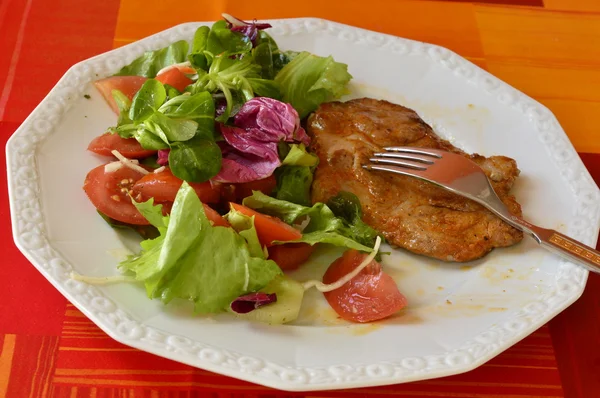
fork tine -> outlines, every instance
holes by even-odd
[[[412,154],[429,156],[434,158],[441,159],[442,157],[441,155],[430,150],[413,148],[411,147],[385,147],[383,148],[385,151],[392,152],[396,152]]]
[[[388,152],[383,153],[374,153],[373,156],[380,158],[388,158],[406,160],[429,165],[433,165],[435,163],[431,160],[422,157],[411,155],[406,155],[402,153]]]
[[[410,169],[398,166],[370,164],[365,164],[367,165],[362,165],[363,168],[370,171],[376,170],[377,171],[390,172],[396,174],[412,177],[424,180],[429,181],[425,176],[421,175],[421,171],[425,171],[423,170]]]
[[[378,157],[374,157],[369,159],[369,161],[375,164],[381,164],[394,166],[411,169],[412,170],[416,170],[423,171],[427,170],[427,165],[423,163],[415,162],[408,160],[402,160],[390,158]]]

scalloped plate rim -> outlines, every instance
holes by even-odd
[[[575,302],[582,295],[589,272],[583,270],[578,290],[571,292],[571,296],[552,311],[547,311],[542,318],[505,341],[491,352],[465,365],[453,365],[451,369],[442,368],[435,371],[424,369],[420,372],[415,372],[409,376],[399,377],[373,377],[366,380],[318,383],[302,382],[296,383],[249,373],[242,370],[233,370],[199,358],[146,345],[142,342],[119,335],[115,328],[99,318],[85,306],[78,302],[74,294],[63,287],[33,256],[20,237],[17,223],[12,222],[12,231],[14,243],[22,253],[55,288],[108,335],[115,340],[126,345],[166,358],[235,378],[287,391],[308,391],[365,387],[402,383],[463,373],[473,370],[524,338]],[[27,126],[46,102],[78,67],[111,54],[118,54],[141,43],[164,37],[171,32],[176,32],[184,27],[194,27],[211,24],[215,21],[207,22],[186,22],[153,34],[137,41],[78,62],[69,68],[50,91],[7,141],[6,146],[7,177],[10,212],[12,221],[17,210],[17,201],[14,190],[15,178],[11,172],[13,160],[19,157],[15,143],[21,135],[25,134]],[[373,31],[319,18],[308,17],[264,20],[273,23],[299,23],[311,21],[333,25],[338,27],[386,37],[430,47],[441,49],[468,63],[482,74],[517,92],[520,97],[524,97],[535,103],[535,106],[547,111],[559,126],[559,132],[565,136],[569,145],[568,151],[577,154],[572,144],[556,118],[548,108],[454,52],[441,46]],[[275,365],[292,370],[303,370],[312,368],[296,367],[287,367],[275,364]],[[583,173],[591,180],[590,172],[583,166]],[[598,239],[598,228],[590,239]],[[595,187],[596,196],[600,193],[599,188]],[[600,208],[600,203],[595,207]],[[600,224],[597,219],[595,224]]]

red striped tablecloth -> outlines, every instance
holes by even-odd
[[[600,179],[600,8],[596,1],[536,0],[482,1],[478,4],[454,1],[400,1],[396,0],[272,2],[266,0],[242,1],[219,0],[178,3],[132,0],[77,1],[73,0],[1,0],[0,5],[0,138],[3,144],[61,76],[74,63],[181,22],[215,20],[223,10],[246,19],[309,16],[317,16],[449,47],[547,105],[559,118],[597,183]],[[0,397],[186,397],[191,396],[248,397],[324,396],[347,397],[369,396],[514,398],[535,397],[600,397],[600,276],[591,275],[584,296],[566,311],[515,346],[474,371],[462,375],[395,386],[305,394],[285,393],[186,366],[123,346],[109,338],[58,293],[17,250],[12,241],[6,188],[0,194],[2,257],[0,267]],[[6,187],[6,175],[1,173],[2,187]]]

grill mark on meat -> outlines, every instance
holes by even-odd
[[[485,157],[477,154],[469,155],[437,136],[430,127],[411,109],[385,101],[365,98],[342,102],[323,103],[307,120],[307,130],[313,138],[311,146],[320,159],[315,175],[311,194],[313,202],[324,202],[341,191],[350,191],[360,197],[366,223],[383,234],[391,245],[404,248],[412,252],[446,261],[466,262],[482,257],[495,248],[514,245],[523,239],[522,232],[507,224],[477,203],[418,179],[384,172],[369,172],[361,167],[374,152],[381,152],[385,146],[404,146],[436,148],[462,154],[476,162],[485,171],[498,195],[514,215],[521,216],[521,207],[509,192],[519,174],[516,162],[512,159],[504,156]]]

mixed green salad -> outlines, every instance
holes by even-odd
[[[102,217],[115,228],[132,228],[143,236],[139,252],[119,264],[119,268],[132,280],[144,283],[148,297],[168,303],[175,299],[192,300],[196,312],[206,314],[228,311],[243,317],[271,323],[287,323],[297,318],[305,288],[317,287],[342,318],[360,323],[385,318],[407,305],[392,279],[382,271],[378,259],[381,236],[364,222],[358,197],[343,191],[325,203],[312,203],[310,193],[314,172],[320,160],[310,150],[311,140],[301,122],[323,102],[335,100],[347,93],[350,76],[347,65],[303,51],[283,51],[266,31],[271,25],[245,21],[224,14],[224,19],[210,26],[199,26],[191,42],[181,40],[159,50],[147,52],[111,77],[96,81],[95,85],[118,116],[117,123],[90,143],[88,150],[113,160],[88,172],[83,189]],[[301,283],[286,275],[307,261],[317,245],[336,245],[345,251],[318,280]]]

